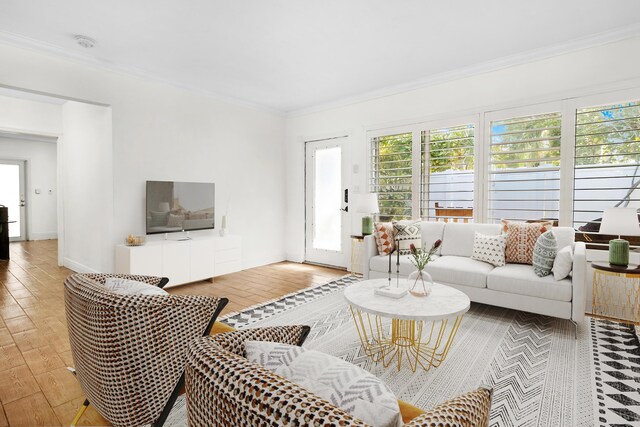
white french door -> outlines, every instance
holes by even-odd
[[[25,169],[25,161],[19,161],[0,160],[0,205],[8,206],[9,222],[9,237],[10,241],[22,241],[26,239],[26,232]]]
[[[347,267],[348,252],[350,248],[349,241],[349,215],[348,210],[350,196],[348,192],[348,136],[317,141],[305,142],[306,168],[306,242],[305,260],[309,262],[341,267]]]

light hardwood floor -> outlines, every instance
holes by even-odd
[[[73,365],[66,328],[63,294],[63,279],[73,271],[57,266],[57,240],[11,243],[11,261],[0,261],[0,426],[57,426],[69,424],[84,399],[82,391],[73,376],[65,367]],[[174,294],[188,294],[224,296],[231,300],[222,314],[236,311],[310,286],[325,283],[333,278],[345,275],[344,271],[302,264],[282,262],[219,277],[213,282],[200,282],[167,289]],[[77,425],[110,425],[91,406]]]

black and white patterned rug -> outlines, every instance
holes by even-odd
[[[331,354],[358,365],[383,379],[399,398],[426,409],[482,384],[491,384],[494,389],[491,426],[640,426],[640,346],[633,327],[618,323],[588,318],[579,327],[578,339],[574,338],[573,324],[565,320],[474,303],[464,319],[447,360],[438,368],[427,372],[419,371],[415,374],[405,367],[398,372],[393,365],[386,369],[371,362],[363,352],[342,292],[345,287],[359,280],[353,277],[346,277],[226,316],[220,320],[238,329],[273,325],[304,324],[311,326],[311,333],[304,346]],[[178,401],[167,425],[183,425],[185,419],[184,402]]]

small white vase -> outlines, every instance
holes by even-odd
[[[226,215],[224,215],[225,216],[222,216],[221,226],[220,233],[219,231],[220,236],[225,236],[227,227]]]
[[[417,297],[425,297],[429,295],[431,291],[433,283],[433,280],[430,274],[423,270],[415,270],[414,272],[410,273],[407,279],[411,288],[409,289],[409,293]]]

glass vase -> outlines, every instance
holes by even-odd
[[[411,287],[409,291],[410,294],[417,297],[425,297],[429,295],[433,284],[433,280],[429,273],[423,270],[416,270],[408,275],[408,280]]]

